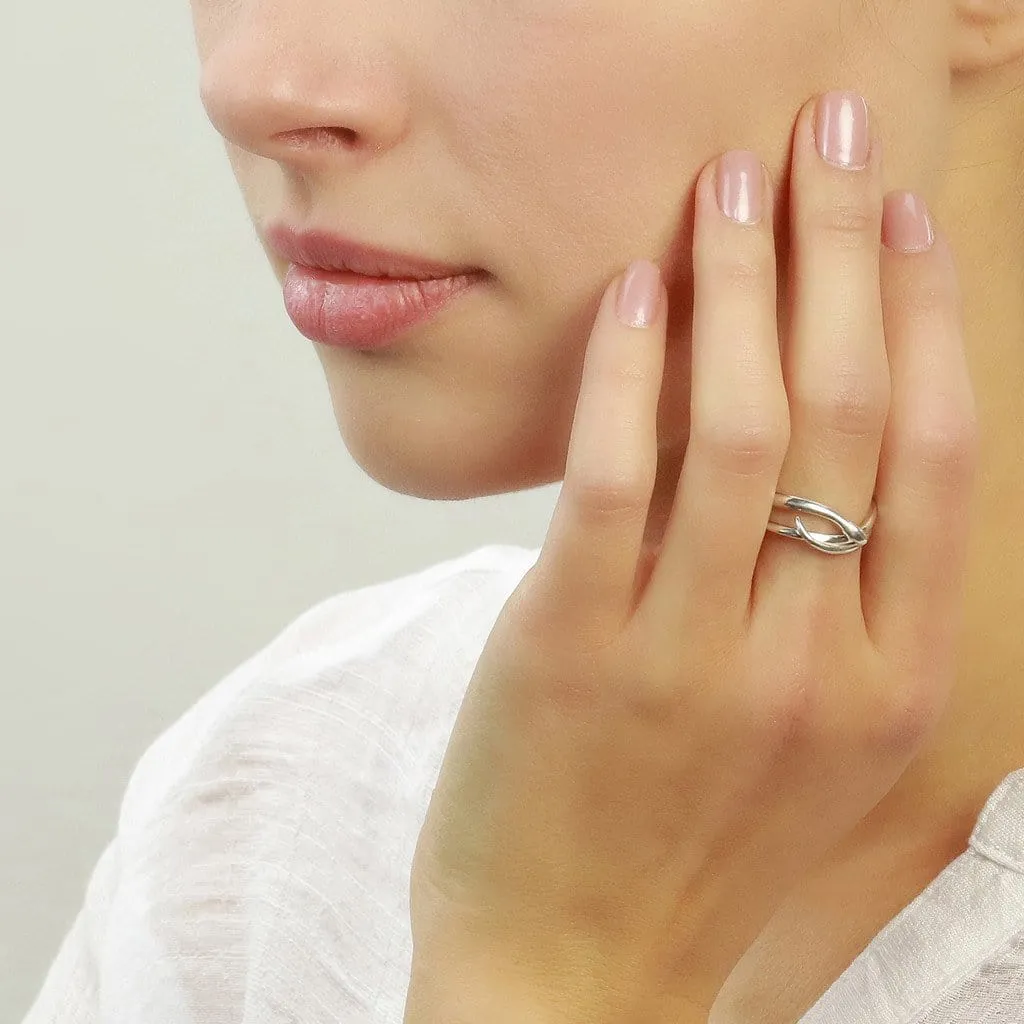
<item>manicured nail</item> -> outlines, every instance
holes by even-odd
[[[720,209],[728,218],[743,224],[755,224],[761,219],[763,204],[763,177],[760,159],[755,153],[743,150],[735,150],[726,153],[719,159],[716,170],[717,199]]]
[[[648,261],[642,260],[632,263],[621,279],[616,310],[619,320],[626,326],[637,328],[648,328],[658,318],[662,281],[659,267]]]
[[[820,156],[829,163],[850,170],[862,169],[868,165],[870,146],[870,138],[867,103],[861,95],[851,91],[832,91],[822,95],[817,103],[815,130],[816,142]]]
[[[925,200],[911,191],[898,191],[887,194],[884,200],[882,231],[882,242],[892,250],[908,254],[926,251],[934,245],[935,235],[931,219]]]

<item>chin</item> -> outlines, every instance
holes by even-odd
[[[338,416],[338,424],[342,439],[353,460],[375,482],[395,493],[431,501],[462,501],[531,489],[556,482],[564,476],[564,454],[560,466],[558,456],[531,458],[527,445],[519,444],[503,449],[487,444],[476,444],[464,437],[428,436],[421,431],[413,438],[399,438],[395,432],[382,431],[368,432]]]
[[[346,437],[346,446],[355,461],[371,479],[389,490],[399,494],[431,501],[463,501],[531,489],[556,482],[562,476],[556,471],[546,474],[536,472],[519,464],[518,459],[475,461],[465,458],[465,452],[446,450],[422,459],[409,459],[407,450],[399,453],[392,449],[365,452]],[[453,461],[452,454],[463,457]]]
[[[397,494],[434,501],[462,501],[531,489],[556,482],[564,476],[572,410],[566,424],[539,420],[523,411],[525,403],[499,393],[477,396],[470,383],[459,390],[446,378],[439,383],[430,365],[426,370],[397,359],[394,366],[365,359],[349,359],[320,349],[335,422],[350,456],[371,479]]]

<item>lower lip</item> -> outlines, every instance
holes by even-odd
[[[286,309],[294,324],[303,335],[314,341],[331,346],[369,350],[380,349],[394,342],[409,328],[427,321],[456,297],[480,282],[484,274],[470,274],[435,280],[404,280],[368,277],[346,272],[325,271],[291,263],[283,283]]]

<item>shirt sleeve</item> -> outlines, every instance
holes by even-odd
[[[104,850],[89,881],[83,905],[66,936],[46,976],[39,993],[23,1024],[101,1024],[99,1013],[99,950],[104,937],[117,884],[119,869],[119,849],[115,839]]]
[[[380,686],[380,666],[318,665],[302,660],[267,683],[258,681],[215,715],[189,715],[146,754],[128,785],[115,838],[94,870],[83,905],[24,1024],[325,1024],[397,1024],[401,1021],[411,953],[408,905],[408,870],[426,785],[405,752],[409,728],[386,707],[396,693]]]
[[[402,1024],[412,958],[409,887],[412,857],[454,723],[484,639],[534,552],[513,551],[510,571],[503,548],[482,551],[389,583],[335,595],[298,618],[268,645],[224,679],[151,745],[133,771],[122,801],[116,834],[94,871],[83,905],[24,1024]]]

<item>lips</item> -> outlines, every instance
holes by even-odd
[[[361,349],[380,349],[397,342],[414,326],[426,323],[457,298],[484,282],[479,275],[423,280],[369,278],[345,272],[325,271],[293,263],[284,278],[284,297],[286,308],[295,326],[309,339],[330,346]]]
[[[407,280],[433,280],[485,273],[479,268],[467,265],[449,264],[402,252],[389,250],[358,242],[321,230],[297,231],[282,224],[272,224],[263,233],[268,245],[283,258],[302,266],[328,271],[344,271],[372,278],[391,278]]]

